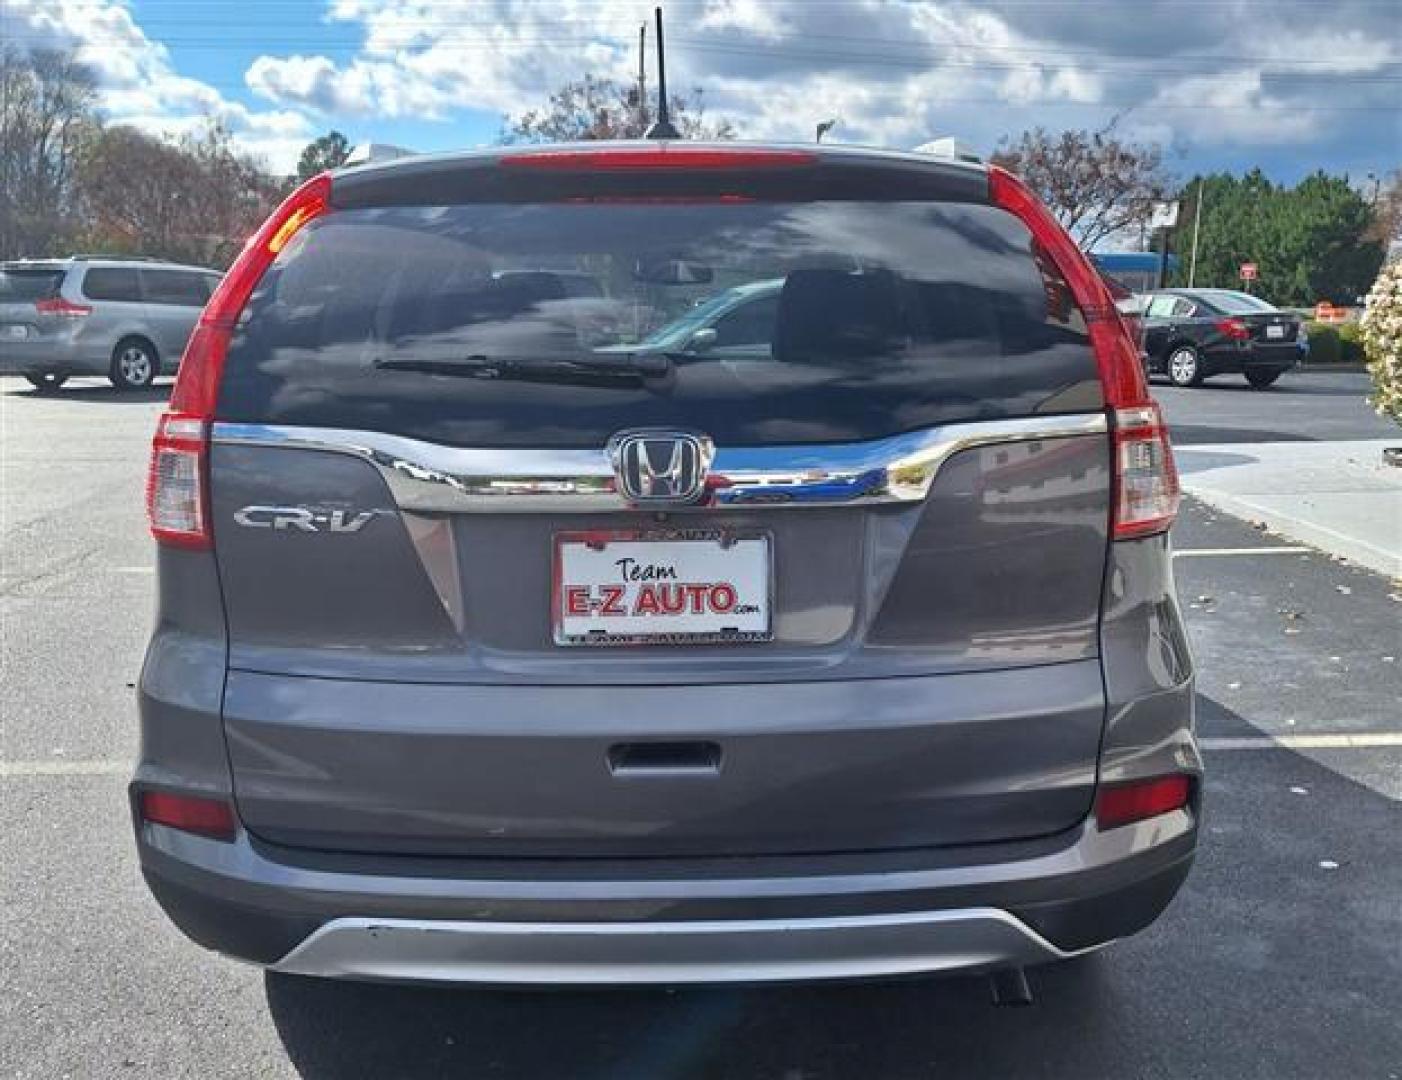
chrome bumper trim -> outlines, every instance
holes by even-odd
[[[283,973],[389,981],[550,985],[749,982],[869,977],[957,971],[975,972],[1047,962],[1078,954],[1060,950],[1005,910],[983,907],[926,912],[803,919],[674,922],[568,923],[509,923],[394,919],[338,918],[322,926],[272,968]]]
[[[604,512],[629,508],[615,486],[615,473],[604,448],[563,450],[452,447],[391,434],[340,429],[217,422],[211,433],[216,444],[326,451],[360,457],[380,470],[400,510],[412,512]],[[861,443],[716,449],[704,510],[753,505],[796,507],[919,502],[925,498],[942,463],[969,448],[1012,442],[1036,441],[1105,433],[1108,421],[1101,412],[953,424]]]

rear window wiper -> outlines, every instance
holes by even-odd
[[[573,378],[642,378],[666,376],[672,369],[672,358],[665,353],[640,351],[632,352],[583,354],[572,358],[515,355],[499,356],[476,354],[448,357],[406,356],[376,358],[374,367],[381,370],[406,371],[490,379],[509,378],[555,381]]]

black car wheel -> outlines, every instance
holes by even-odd
[[[1245,377],[1252,388],[1264,390],[1273,385],[1283,372],[1279,369],[1255,369],[1245,371]]]
[[[1180,345],[1174,347],[1170,353],[1166,365],[1168,376],[1173,385],[1181,387],[1199,386],[1202,381],[1203,375],[1201,359],[1196,349],[1189,345]]]
[[[57,391],[67,380],[67,374],[55,372],[43,372],[41,373],[26,373],[24,377],[39,393],[49,393]]]
[[[158,363],[154,347],[142,338],[129,338],[121,341],[114,350],[109,377],[113,385],[120,390],[137,390],[151,386],[158,370]]]

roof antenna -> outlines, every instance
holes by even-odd
[[[658,106],[657,119],[645,136],[650,139],[681,139],[681,134],[671,121],[669,115],[665,68],[665,48],[663,34],[663,21],[662,10],[660,6],[655,9],[658,62]]]

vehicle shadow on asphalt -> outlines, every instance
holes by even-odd
[[[265,985],[268,1007],[286,1051],[300,1075],[317,1080],[351,1075],[615,1078],[772,1078],[776,1080],[988,1076],[1258,1077],[1384,1075],[1402,1059],[1402,1038],[1388,988],[1402,984],[1402,955],[1379,944],[1402,939],[1402,838],[1396,802],[1302,754],[1273,749],[1217,755],[1209,760],[1203,842],[1187,886],[1156,926],[1095,956],[1028,972],[1037,1001],[1028,1008],[995,1008],[982,978],[953,978],[802,986],[538,991],[427,988],[338,982],[268,974]],[[1215,702],[1199,698],[1204,735],[1261,734],[1250,722]]]
[[[118,390],[104,379],[100,381],[69,383],[57,391],[41,391],[22,381],[16,381],[11,386],[0,382],[0,394],[8,401],[16,403],[27,402],[126,404],[134,404],[164,401],[169,397],[173,384],[169,379],[142,390]]]

